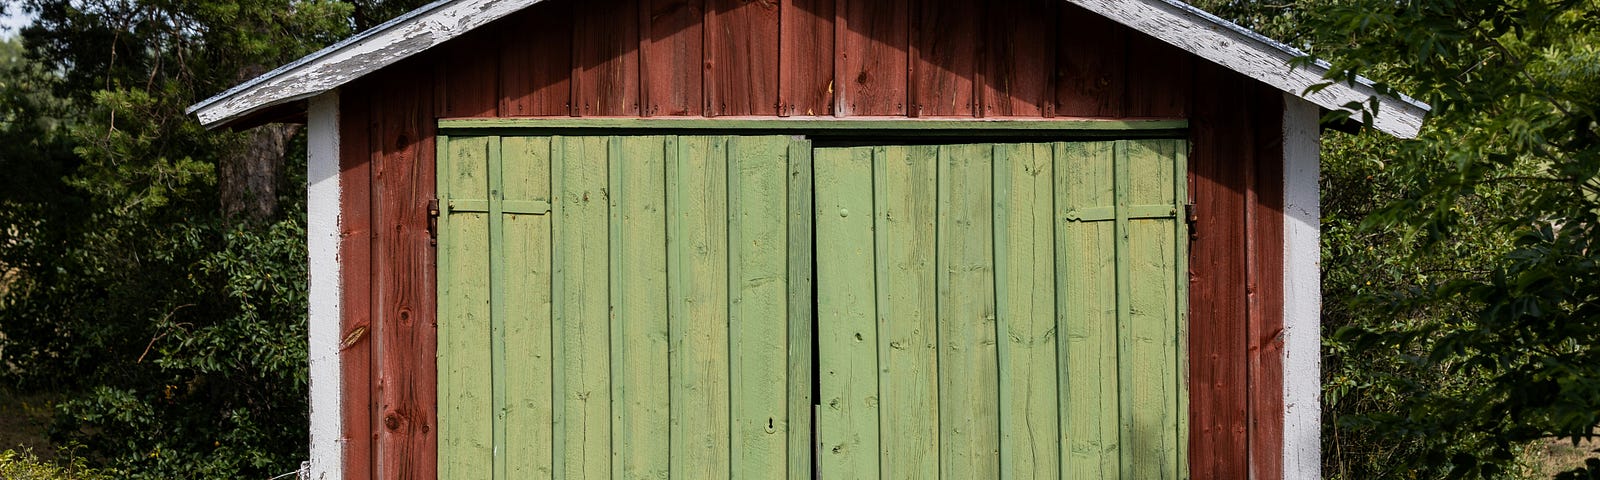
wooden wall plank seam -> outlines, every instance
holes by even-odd
[[[435,416],[435,346],[434,270],[431,240],[426,224],[428,202],[433,196],[433,171],[421,162],[429,157],[434,147],[433,88],[411,80],[431,77],[431,71],[420,61],[401,65],[398,71],[410,73],[385,78],[386,83],[378,85],[375,95],[386,100],[383,111],[374,122],[381,132],[374,162],[374,185],[375,223],[384,234],[378,237],[375,266],[374,345],[379,364],[374,380],[382,428],[378,429],[376,450],[377,474],[385,478],[412,478],[436,476],[434,420]]]
[[[370,319],[372,310],[372,245],[377,233],[372,230],[372,190],[370,116],[373,109],[366,91],[359,82],[342,91],[340,98],[340,230],[340,279],[342,294],[339,353],[341,374],[343,430],[342,435],[344,475],[352,479],[372,478],[372,452],[374,429],[372,421],[372,348]]]
[[[788,478],[797,479],[815,478],[812,458],[815,454],[813,428],[813,401],[812,380],[816,374],[813,368],[813,341],[815,336],[813,274],[814,247],[813,232],[812,146],[809,139],[791,139],[788,145],[787,161],[788,165],[787,200],[788,230],[787,235],[789,292],[787,317],[789,321],[788,370],[790,391],[787,400],[789,420],[788,439],[789,453]]]
[[[1252,99],[1253,161],[1248,221],[1251,231],[1245,256],[1249,265],[1251,295],[1250,322],[1251,326],[1250,347],[1255,357],[1251,377],[1251,469],[1256,479],[1279,480],[1283,474],[1284,401],[1282,391],[1284,381],[1283,302],[1284,201],[1283,192],[1283,97],[1278,91],[1251,84]]]
[[[779,35],[780,46],[779,81],[780,116],[833,116],[835,52],[835,0],[780,0],[782,10],[780,14],[782,25]]]

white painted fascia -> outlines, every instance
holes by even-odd
[[[1284,235],[1284,313],[1283,403],[1284,407],[1283,478],[1288,480],[1321,479],[1321,390],[1320,351],[1321,333],[1319,159],[1319,106],[1286,93],[1284,97],[1283,127]]]
[[[1313,93],[1305,93],[1308,88],[1325,82],[1323,76],[1330,67],[1323,62],[1300,68],[1291,68],[1289,61],[1304,56],[1302,52],[1186,4],[1176,0],[1065,0],[1213,62],[1329,110],[1350,110],[1345,106],[1353,102],[1363,105],[1376,96],[1379,100],[1379,109],[1373,120],[1374,128],[1399,138],[1416,138],[1430,106],[1404,95],[1396,97],[1379,94],[1370,80],[1359,78],[1354,84],[1336,83]]]
[[[308,342],[310,398],[309,465],[306,478],[313,480],[341,480],[343,463],[342,372],[339,353],[342,304],[341,269],[339,254],[341,193],[339,159],[340,146],[338,89],[310,98],[308,112],[308,196],[307,227],[309,260],[308,321]]]
[[[196,115],[205,127],[212,128],[264,108],[316,96],[452,39],[478,27],[537,3],[543,0],[439,0],[256,78],[189,107],[187,113]]]

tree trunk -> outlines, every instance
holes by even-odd
[[[283,169],[289,143],[301,126],[290,124],[269,124],[249,130],[245,147],[221,159],[218,170],[218,178],[222,211],[225,217],[231,220],[261,221],[272,218],[278,211],[277,187],[283,175]]]

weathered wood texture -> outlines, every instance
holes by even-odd
[[[448,86],[446,116],[822,116],[1178,118],[1185,116],[1192,56],[1077,7],[1053,0],[937,0],[600,0],[585,2],[548,1],[446,43],[435,51]]]
[[[434,191],[435,119],[444,113],[445,105],[436,101],[442,82],[434,77],[433,65],[419,61],[398,64],[382,78],[362,82],[341,98],[342,152],[341,258],[346,299],[341,361],[346,390],[346,438],[347,478],[432,478],[436,476],[435,315],[435,260],[428,227],[428,205]]]
[[[347,478],[433,478],[436,463],[434,250],[427,237],[426,201],[434,196],[434,127],[437,119],[466,116],[547,116],[600,115],[707,116],[711,97],[740,107],[733,114],[761,116],[910,116],[914,107],[953,94],[917,88],[917,78],[936,77],[928,68],[969,72],[973,107],[955,110],[960,117],[1188,118],[1191,126],[1190,198],[1196,205],[1197,228],[1191,243],[1187,369],[1190,462],[1192,478],[1276,478],[1281,379],[1280,311],[1281,269],[1277,269],[1281,207],[1277,172],[1280,106],[1275,90],[1070,5],[1011,1],[969,9],[958,1],[778,0],[777,19],[727,10],[770,8],[760,3],[701,0],[602,0],[591,2],[639,20],[599,26],[578,20],[590,7],[554,0],[542,3],[346,86],[341,97],[342,269],[345,303],[341,357],[345,389]],[[771,76],[738,88],[719,86],[705,25],[714,14],[723,20],[756,18],[741,28],[774,28],[777,33],[739,32],[737,37],[779,42],[776,67],[744,62],[751,74]],[[965,8],[981,14],[968,45],[978,45],[971,68],[930,56],[918,49],[935,30],[912,21],[944,8]],[[600,52],[577,47],[601,28],[616,30],[625,38]],[[720,434],[734,425],[715,423],[674,425],[673,435]],[[683,469],[721,468],[732,460],[726,454],[685,463]],[[718,51],[771,52],[771,47],[727,45]],[[617,98],[593,97],[602,82]],[[1007,12],[1030,11],[1027,23]],[[731,99],[739,92],[764,98]]]
[[[820,402],[818,418],[822,478],[1184,478],[1186,440],[1181,351],[1184,240],[1188,237],[1180,218],[1186,150],[1182,140],[1123,141],[823,148],[816,153],[816,248],[831,254],[817,258]]]
[[[795,317],[793,299],[806,274],[788,269],[792,246],[809,247],[809,238],[795,239],[789,227],[791,153],[809,154],[809,142],[784,136],[608,136],[538,137],[442,136],[439,191],[444,209],[440,229],[439,459],[441,479],[505,478],[810,478],[810,415],[792,416],[792,403],[809,404],[810,390],[794,391],[788,373],[801,364],[810,366],[810,344],[788,340],[793,321],[810,328],[809,315]]]
[[[1190,195],[1195,207],[1195,231],[1191,244],[1189,313],[1190,465],[1193,478],[1251,478],[1280,479],[1281,469],[1270,468],[1281,449],[1281,404],[1282,366],[1282,287],[1281,270],[1267,271],[1281,261],[1281,206],[1281,159],[1276,152],[1281,146],[1281,104],[1266,99],[1266,87],[1208,65],[1194,69],[1193,91],[1212,93],[1192,96],[1187,103],[1191,120]]]

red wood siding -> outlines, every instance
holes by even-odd
[[[446,116],[826,116],[1182,118],[1188,105],[1194,57],[1077,7],[1054,0],[936,0],[601,0],[585,2],[554,1],[538,4],[429,52],[447,72]]]
[[[372,422],[372,326],[369,313],[373,311],[372,282],[372,244],[377,235],[372,229],[371,160],[377,156],[369,150],[370,108],[365,95],[341,95],[340,136],[340,182],[341,188],[340,225],[341,231],[339,256],[342,294],[340,363],[341,367],[342,411],[346,478],[361,479],[372,478],[373,448],[376,431]]]
[[[438,118],[506,116],[826,116],[1146,118],[1188,118],[1191,124],[1190,189],[1198,220],[1191,248],[1190,351],[1190,462],[1194,479],[1280,478],[1282,281],[1281,97],[1277,91],[1058,0],[593,0],[544,2],[345,87],[341,96],[344,330],[352,342],[344,347],[347,478],[434,478],[435,358],[434,252],[427,235],[426,202],[433,197],[434,127]]]

